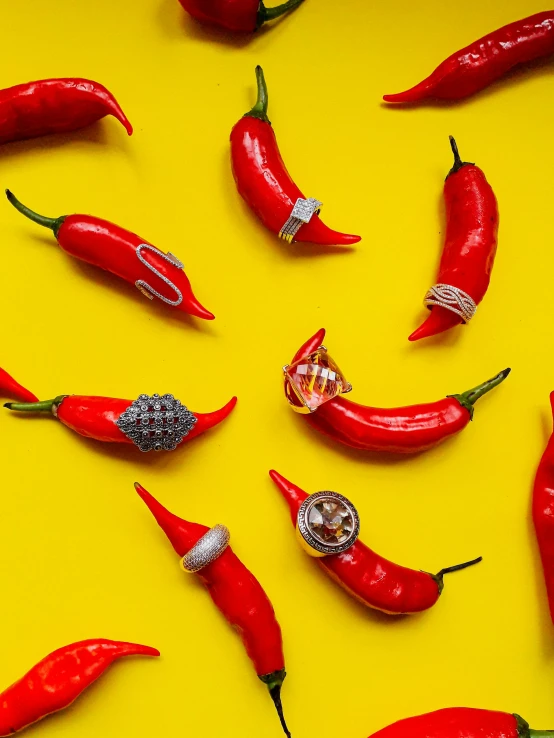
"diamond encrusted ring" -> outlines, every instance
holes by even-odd
[[[300,506],[297,517],[297,534],[301,544],[308,554],[315,557],[319,557],[342,553],[351,547],[358,537],[360,528],[359,516],[355,507],[347,498],[333,491],[322,491],[311,495]]]
[[[436,305],[444,308],[456,314],[461,317],[464,323],[468,323],[476,313],[477,305],[471,296],[459,288],[450,285],[439,283],[430,288],[426,294],[424,300],[424,304],[428,307]]]
[[[163,275],[152,265],[146,260],[142,253],[144,249],[152,252],[166,261],[176,266],[180,269],[184,268],[183,264],[177,257],[170,253],[166,254],[155,247],[144,243],[139,245],[136,251],[136,255],[141,262],[160,279],[170,287],[176,294],[176,299],[172,300],[168,299],[143,280],[136,280],[135,285],[148,299],[152,300],[156,297],[167,304],[173,306],[177,306],[181,304],[183,297],[181,291],[168,278]]]
[[[121,414],[116,423],[123,433],[143,452],[165,450],[169,451],[174,450],[184,437],[188,436],[198,419],[180,401],[170,394],[163,395],[155,394],[151,396],[142,394]]]
[[[224,552],[228,545],[230,540],[230,531],[226,526],[218,524],[213,527],[203,536],[199,540],[188,552],[181,560],[181,566],[184,571],[188,573],[193,573],[199,571],[217,559]]]
[[[313,198],[304,199],[298,198],[289,217],[279,232],[279,237],[291,244],[299,230],[303,224],[309,223],[314,214],[319,214],[321,208],[323,203]]]

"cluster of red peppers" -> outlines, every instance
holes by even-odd
[[[436,335],[470,319],[488,289],[496,252],[499,217],[495,195],[480,167],[461,160],[455,140],[450,138],[455,161],[445,181],[446,235],[435,287],[426,303],[431,315],[408,338],[413,341]],[[506,379],[508,368],[477,387],[435,402],[399,408],[376,408],[357,404],[338,394],[304,415],[310,425],[336,442],[364,451],[410,454],[422,452],[463,430],[472,418],[476,401]],[[7,190],[9,203],[29,219],[52,230],[61,248],[69,254],[105,270],[136,286],[146,296],[204,320],[215,317],[196,300],[180,259],[119,226],[91,216],[73,215],[50,218],[32,211]],[[310,217],[298,224],[294,233],[282,230],[292,210],[306,199],[285,168],[268,115],[268,92],[262,68],[256,67],[258,102],[234,127],[231,134],[231,161],[238,192],[267,228],[286,240],[325,245],[353,245],[361,238],[329,229],[320,218],[318,200]],[[383,96],[386,102],[404,104],[433,99],[458,100],[480,91],[519,64],[554,54],[554,11],[545,11],[500,28],[447,58],[426,79],[404,92]],[[118,658],[135,655],[160,656],[156,649],[135,644],[98,639],[71,644],[48,655],[0,696],[0,736],[8,736],[69,705]],[[281,631],[272,605],[261,584],[228,546],[221,555],[197,573],[216,606],[240,635],[261,681],[267,686],[286,735],[290,737],[281,702],[281,689],[286,675]],[[111,114],[132,134],[131,124],[111,93],[96,81],[68,78],[36,81],[0,91],[0,144],[77,130]],[[418,613],[434,606],[443,590],[443,576],[480,562],[480,558],[440,570],[436,575],[410,569],[386,560],[358,540],[347,551],[317,560],[332,579],[363,604],[390,614]],[[50,413],[78,434],[104,442],[134,443],[121,421],[134,423],[131,400],[65,394],[43,402],[0,368],[0,393],[11,400],[5,407],[22,413]],[[469,708],[449,708],[397,722],[373,734],[372,738],[463,738],[478,735],[494,738],[550,738],[554,731],[533,731],[519,715]],[[248,33],[300,6],[303,0],[291,0],[271,9],[259,0],[179,0],[195,19],[230,31]],[[554,434],[538,466],[533,493],[533,518],[542,562],[551,615],[554,622]],[[210,529],[174,516],[139,484],[134,485],[179,556],[184,557]],[[209,414],[191,413],[191,428],[179,442],[190,440],[224,420],[236,405],[235,397],[222,408]],[[308,494],[273,470],[269,474],[289,506],[294,524]],[[313,362],[326,333],[321,329],[298,350],[291,363]],[[302,402],[285,379],[285,391],[288,402],[300,410]],[[435,289],[443,287],[456,292],[451,302]],[[142,434],[154,433],[155,419],[147,421]]]

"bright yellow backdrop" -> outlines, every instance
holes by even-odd
[[[1,86],[53,76],[85,76],[112,89],[136,128],[131,139],[112,118],[76,134],[5,146],[1,150],[1,185],[44,214],[89,213],[117,222],[181,257],[200,300],[218,316],[214,323],[187,320],[144,299],[135,289],[63,255],[52,236],[0,203],[3,308],[1,364],[43,399],[66,392],[135,398],[141,392],[173,392],[193,410],[208,411],[239,395],[238,409],[223,426],[173,454],[147,455],[82,439],[51,419],[1,416],[1,590],[0,681],[6,686],[52,649],[89,636],[134,640],[159,647],[163,658],[120,663],[68,711],[31,729],[28,735],[88,738],[126,736],[278,737],[281,732],[271,704],[240,643],[201,588],[181,574],[171,548],[132,487],[137,479],[178,515],[208,524],[227,523],[235,550],[265,586],[283,627],[288,673],[282,696],[293,738],[324,734],[360,738],[399,718],[445,706],[461,705],[518,711],[536,727],[554,727],[554,632],[549,620],[529,512],[532,477],[551,427],[548,394],[554,387],[552,335],[554,250],[552,65],[519,74],[462,104],[403,110],[381,106],[380,95],[410,87],[450,53],[492,29],[544,8],[539,2],[389,2],[308,0],[297,13],[257,36],[230,41],[189,21],[176,0],[73,1],[4,3]],[[514,370],[505,384],[477,405],[474,423],[457,438],[422,456],[397,461],[367,457],[328,444],[285,406],[279,369],[305,339],[323,325],[328,329],[326,344],[355,386],[353,400],[384,406],[429,401],[467,389],[508,365]],[[482,565],[448,578],[442,600],[427,614],[395,619],[367,612],[336,587],[297,547],[286,508],[266,473],[272,466],[309,491],[335,489],[350,497],[360,509],[363,540],[396,562],[431,571],[482,554]],[[498,195],[501,217],[500,242],[491,287],[474,323],[437,340],[410,346],[406,338],[422,318],[421,297],[434,279],[443,238],[442,182],[451,164],[448,134],[456,135],[463,158],[481,164]],[[270,89],[270,113],[285,160],[306,195],[321,198],[328,225],[364,235],[356,251],[336,255],[303,244],[289,249],[261,227],[236,194],[229,166],[229,131],[254,100],[254,66],[261,63]]]

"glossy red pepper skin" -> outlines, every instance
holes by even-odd
[[[470,295],[477,305],[482,301],[488,288],[497,248],[499,215],[496,197],[482,170],[474,164],[466,163],[461,161],[454,139],[450,137],[455,159],[454,165],[446,179],[444,187],[444,198],[446,209],[446,237],[436,282],[457,287]],[[414,341],[441,333],[463,322],[461,317],[443,307],[435,305],[424,323],[410,335],[409,340]]]
[[[291,0],[273,8],[266,8],[263,2],[259,0],[178,0],[184,9],[192,16],[201,22],[220,27],[230,31],[244,33],[251,33],[255,31],[264,23],[279,17],[299,6],[304,0]]]
[[[281,157],[274,132],[267,116],[267,91],[261,67],[257,67],[258,99],[256,106],[235,125],[231,133],[231,158],[233,173],[239,193],[267,228],[277,235],[289,217],[298,198],[305,198],[290,176]],[[329,229],[322,221],[318,215],[314,215],[309,223],[303,225],[295,237],[295,241],[324,245],[350,245],[361,241],[359,236],[345,234]]]
[[[24,402],[35,402],[39,400],[35,395],[20,384],[9,374],[0,367],[0,396],[7,398],[14,398]]]
[[[442,570],[436,575],[410,569],[391,562],[376,553],[358,539],[346,552],[315,559],[332,579],[350,594],[365,605],[391,615],[417,613],[428,609],[436,603],[443,589],[443,575],[480,562],[481,558],[457,566]],[[269,474],[289,506],[293,525],[296,527],[298,511],[302,503],[310,495],[273,470]]]
[[[508,376],[510,369],[506,369],[494,378],[474,389],[467,392],[442,399],[436,402],[396,408],[377,408],[358,404],[339,396],[323,404],[313,413],[301,416],[310,426],[332,439],[350,447],[365,451],[399,454],[415,454],[429,449],[463,430],[473,417],[473,404],[484,394],[499,384]],[[322,345],[326,332],[322,328],[300,348],[291,363],[307,356]],[[292,400],[291,393],[287,393],[287,398]]]
[[[430,76],[410,89],[400,93],[387,95],[382,98],[387,102],[398,103],[412,103],[430,98],[455,100],[467,97],[483,89],[517,65],[554,54],[554,10],[547,10],[507,25],[485,36],[450,56],[435,69]]]
[[[530,729],[528,723],[520,715],[482,709],[458,707],[440,709],[433,712],[407,718],[396,722],[372,734],[370,738],[434,738],[551,738],[553,731],[542,731]]]
[[[49,134],[73,131],[87,126],[108,115],[114,116],[126,129],[130,136],[134,130],[114,97],[105,87],[91,80],[75,78],[62,78],[35,81],[0,90],[0,144],[33,138]]]
[[[280,689],[286,674],[281,629],[276,619],[272,604],[259,582],[228,546],[221,556],[200,571],[196,573],[208,591],[214,603],[227,620],[239,634],[260,679],[267,685],[278,710],[284,730],[290,736],[283,717],[280,699]],[[210,530],[206,526],[184,520],[169,512],[148,491],[136,482],[135,487],[139,495],[151,511],[159,525],[165,533],[178,556],[182,557]]]
[[[134,286],[138,280],[144,281],[169,300],[176,300],[176,292],[171,288],[140,261],[137,254],[137,248],[142,244],[153,245],[137,235],[108,221],[85,215],[74,215],[49,218],[36,214],[17,200],[8,189],[6,193],[11,204],[22,213],[38,224],[52,229],[61,248],[74,257],[114,274]],[[156,252],[142,249],[141,254],[144,259],[179,289],[182,295],[181,304],[171,307],[199,318],[213,321],[214,315],[203,307],[194,295],[188,278],[183,269],[163,258],[163,253],[155,246]]]
[[[532,509],[534,525],[541,558],[551,617],[554,624],[554,433],[550,438],[539,464],[534,483]],[[554,391],[549,397],[554,417]]]
[[[65,709],[115,661],[123,657],[137,655],[156,657],[160,655],[157,649],[136,644],[99,639],[78,642],[59,649],[45,657],[19,680],[0,694],[0,736],[8,736],[23,729],[50,714]]]
[[[63,395],[51,400],[35,403],[8,403],[4,406],[11,410],[30,413],[37,412],[50,412],[65,425],[80,435],[100,441],[130,444],[134,443],[120,430],[116,423],[121,414],[131,406],[132,400],[101,397],[97,396]],[[189,433],[182,439],[181,444],[185,443],[222,422],[233,410],[238,399],[234,396],[222,409],[209,413],[193,413],[197,421]]]

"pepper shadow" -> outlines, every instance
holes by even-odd
[[[98,289],[112,293],[115,299],[118,292],[123,293],[125,298],[134,302],[143,315],[143,320],[149,320],[152,314],[158,319],[171,322],[176,325],[185,326],[207,335],[214,336],[218,335],[211,326],[212,321],[207,321],[182,312],[156,299],[150,301],[134,286],[117,276],[100,268],[77,259],[66,254],[58,245],[54,237],[36,233],[29,234],[29,238],[41,244],[41,248],[47,245],[60,251],[68,260],[71,267],[75,272],[77,279],[85,278],[90,281],[94,282]],[[48,291],[45,287],[45,300]]]
[[[445,108],[462,107],[494,95],[509,87],[525,84],[531,77],[552,75],[554,71],[554,55],[522,64],[515,67],[500,78],[480,91],[460,100],[443,100],[431,98],[413,103],[388,103],[381,101],[381,107],[406,111],[419,107],[428,107]],[[417,82],[413,82],[409,86],[413,86]]]
[[[226,154],[223,161],[224,171],[224,177],[228,182],[228,191],[232,193],[233,201],[229,203],[233,216],[237,215],[237,221],[241,218],[247,221],[254,222],[258,232],[255,238],[249,239],[257,250],[260,246],[260,242],[263,241],[262,248],[277,248],[288,258],[295,260],[311,259],[315,257],[332,256],[340,254],[344,255],[354,253],[359,243],[354,246],[345,246],[337,245],[329,246],[298,242],[290,244],[268,230],[254,213],[236,190],[236,186],[231,173],[230,155]]]
[[[159,25],[167,36],[174,40],[187,39],[201,43],[216,43],[226,45],[237,49],[241,49],[247,46],[255,40],[262,38],[265,34],[285,20],[287,15],[281,17],[264,25],[259,29],[251,33],[226,31],[222,28],[200,22],[194,18],[175,0],[162,0],[159,5],[157,14]]]
[[[58,133],[0,145],[0,159],[5,160],[27,154],[34,155],[41,152],[50,153],[65,147],[74,146],[92,147],[110,145],[120,149],[127,153],[131,151],[130,144],[127,140],[129,137],[119,122],[110,115],[84,128],[67,133]]]

